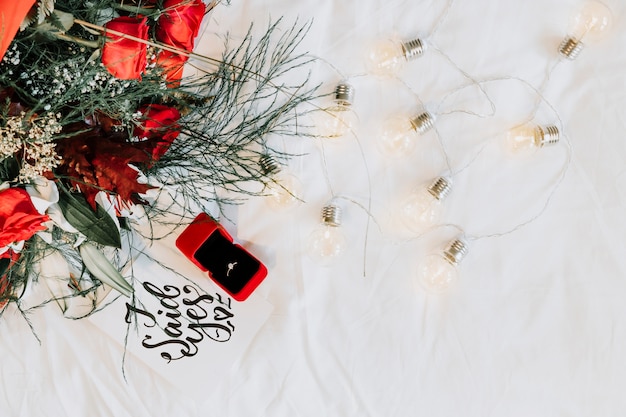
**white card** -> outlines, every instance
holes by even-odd
[[[120,349],[126,349],[126,361],[140,361],[194,398],[203,399],[220,383],[220,375],[227,371],[243,355],[253,338],[268,318],[273,306],[253,293],[245,302],[238,302],[230,298],[213,283],[209,277],[189,261],[174,245],[173,239],[157,241],[133,262],[134,292],[133,300],[120,295],[110,306],[88,318],[120,343]]]

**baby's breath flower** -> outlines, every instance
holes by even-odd
[[[62,127],[58,122],[59,114],[48,113],[42,117],[28,119],[23,111],[19,116],[8,117],[4,127],[0,128],[0,160],[13,156],[21,156],[21,164],[18,181],[25,183],[55,168],[61,160],[55,150],[56,144],[52,142],[55,135],[61,132]]]

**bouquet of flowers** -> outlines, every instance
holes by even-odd
[[[248,194],[247,182],[269,182],[257,161],[269,152],[286,157],[268,146],[268,136],[297,134],[296,124],[302,104],[312,99],[316,89],[307,87],[307,78],[288,85],[282,80],[286,74],[310,61],[306,55],[294,52],[307,28],[295,26],[286,31],[277,31],[278,23],[272,24],[257,40],[250,31],[241,43],[229,48],[227,39],[223,55],[218,59],[193,53],[196,39],[209,11],[217,5],[199,0],[39,0],[0,5],[1,36],[0,55],[0,304],[20,300],[28,285],[43,275],[44,263],[51,260],[67,270],[63,294],[53,299],[77,296],[92,297],[94,312],[101,298],[98,293],[114,289],[126,296],[133,296],[132,280],[120,274],[120,257],[115,254],[135,231],[133,225],[138,218],[154,221],[164,210],[185,216],[204,209],[217,188]],[[163,190],[173,196],[165,210],[156,203]],[[193,65],[197,70],[195,76],[184,75],[183,68]]]

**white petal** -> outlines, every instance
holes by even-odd
[[[41,177],[40,177],[35,180],[35,186],[26,186],[26,191],[28,192],[35,207],[40,214],[45,214],[49,207],[53,204],[58,203],[59,199],[59,192],[54,182]]]

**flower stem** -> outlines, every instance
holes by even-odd
[[[144,15],[148,16],[156,12],[155,11],[155,10],[151,8],[140,7],[136,6],[132,6],[120,4],[114,4],[111,6],[115,8],[115,9],[124,11],[132,13]]]
[[[51,34],[59,39],[75,43],[84,46],[95,49],[99,48],[99,42],[95,41],[89,41],[85,39],[72,36],[57,32],[50,32]]]
[[[221,60],[217,59],[178,48],[159,42],[155,42],[114,30],[90,23],[84,20],[76,19],[74,22],[84,27],[96,30],[104,34],[109,33],[118,36],[122,38],[131,40],[167,51],[175,53],[184,56],[197,59],[206,63],[219,67],[220,65],[225,63]],[[228,64],[231,68],[252,74],[257,77],[262,78],[260,74],[256,73],[234,64]]]

